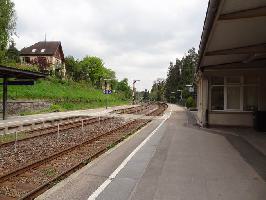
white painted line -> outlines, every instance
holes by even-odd
[[[92,193],[88,199],[89,200],[95,200],[104,190],[113,180],[118,174],[126,165],[139,150],[144,146],[157,131],[171,115],[172,111],[170,111],[169,115],[160,123],[152,133],[150,133],[148,137],[132,151],[128,157],[124,160],[123,161],[118,167],[115,171],[113,171],[111,175],[106,179],[106,181],[101,184],[97,189],[97,190]]]

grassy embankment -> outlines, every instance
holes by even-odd
[[[128,100],[120,93],[114,93],[110,95],[106,96],[102,91],[94,88],[85,83],[79,83],[71,81],[63,81],[55,79],[49,78],[51,79],[39,80],[37,81],[34,86],[8,86],[8,100],[43,100],[52,102],[52,106],[48,109],[38,111],[34,112],[30,112],[20,113],[23,115],[50,112],[73,110],[93,108],[100,107],[104,107],[106,103],[106,97],[108,100],[108,106],[127,104]]]

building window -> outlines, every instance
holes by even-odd
[[[258,96],[257,87],[255,86],[244,86],[244,103],[243,101],[244,105],[243,106],[244,110],[249,111],[257,110],[258,108]]]
[[[210,84],[211,84],[210,88],[211,98],[210,97],[211,105],[211,110],[231,110],[248,111],[252,111],[258,109],[258,91],[257,87],[258,83],[257,77],[249,77],[233,76],[228,77],[212,77]]]
[[[222,86],[214,86],[216,87],[212,87],[211,95],[212,93],[211,100],[211,109],[214,110],[224,110],[224,87]]]
[[[30,63],[30,57],[24,57],[24,61],[27,63]]]
[[[45,49],[41,49],[41,53],[44,53],[45,51]]]
[[[240,108],[240,86],[227,86],[227,109],[232,110],[239,110]]]

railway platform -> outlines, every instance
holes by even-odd
[[[170,105],[164,116],[155,119],[148,125],[112,149],[107,152],[38,197],[37,200],[90,200],[94,199],[111,200],[157,200],[161,199],[166,200],[215,200],[213,199],[226,200],[230,199],[239,200],[264,200],[266,195],[266,177],[263,170],[263,165],[265,168],[265,157],[262,157],[258,163],[252,162],[252,157],[257,158],[256,151],[250,150],[247,155],[241,153],[240,149],[244,148],[246,152],[253,147],[240,145],[233,146],[227,138],[222,135],[212,133],[187,126],[187,119],[186,112],[178,106]]]

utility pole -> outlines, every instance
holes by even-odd
[[[139,80],[133,80],[133,85],[132,98],[132,102],[133,106],[135,104],[136,94],[135,96],[136,91],[135,84],[137,81],[141,81]]]

